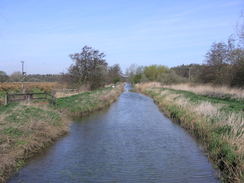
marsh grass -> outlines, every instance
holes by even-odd
[[[193,92],[184,90],[179,90],[170,88],[160,87],[158,85],[147,83],[146,85],[142,84],[136,85],[137,90],[152,97],[162,110],[170,117],[179,123],[183,127],[196,137],[197,137],[199,141],[205,148],[208,153],[209,157],[219,169],[222,172],[221,177],[224,182],[244,182],[244,102],[236,98],[226,98],[209,95],[196,94],[196,91]]]

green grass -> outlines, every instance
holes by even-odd
[[[21,106],[21,107],[11,113],[5,117],[5,121],[12,123],[27,123],[31,121],[31,120],[35,121],[46,120],[44,121],[56,122],[61,120],[61,117],[57,112],[46,110],[39,108],[31,106]]]
[[[0,91],[0,97],[4,97],[6,93],[4,91]]]
[[[9,113],[19,104],[15,103],[11,103],[7,105],[0,105],[0,116],[1,114],[7,112],[5,113]]]
[[[17,128],[12,127],[8,127],[3,129],[3,134],[8,135],[14,137],[18,137],[23,135],[24,134],[23,131]]]
[[[62,98],[57,99],[56,102],[55,108],[59,110],[69,110],[67,111],[71,113],[84,112],[88,112],[94,110],[97,106],[101,104],[101,100],[99,100],[99,96],[100,96],[112,90],[111,86],[107,88],[100,89],[93,91],[85,92],[80,94]]]
[[[192,92],[179,90],[169,89],[163,88],[160,90],[167,90],[171,92],[171,93],[180,94],[181,94],[191,102],[194,103],[198,103],[204,101],[206,102],[207,101],[214,104],[224,104],[221,110],[227,112],[240,112],[244,111],[244,101],[240,100],[237,100],[229,98],[221,98],[213,97],[198,95]]]

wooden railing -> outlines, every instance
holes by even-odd
[[[44,92],[45,93],[10,93],[12,94],[7,93],[5,96],[5,102],[4,100],[5,105],[9,104],[11,102],[25,101],[29,102],[33,100],[44,100],[42,99],[48,100],[53,104],[55,104],[56,100],[56,98],[52,95],[48,93]]]

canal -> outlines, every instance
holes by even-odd
[[[98,112],[86,118],[75,120],[70,127],[70,133],[58,141],[46,151],[35,157],[23,168],[7,182],[12,183],[59,183],[63,182],[72,183],[160,183],[206,183],[219,182],[216,176],[216,172],[194,139],[183,129],[171,121],[160,112],[158,108],[149,97],[128,91],[130,85],[127,85],[125,91],[111,107],[104,111]]]

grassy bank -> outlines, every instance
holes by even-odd
[[[5,182],[8,177],[15,171],[24,166],[26,160],[42,150],[52,143],[59,137],[68,132],[68,127],[71,116],[82,116],[103,108],[111,104],[119,96],[123,89],[122,85],[115,88],[109,87],[79,94],[77,95],[57,99],[57,102],[55,106],[43,103],[33,103],[29,104],[21,103],[13,103],[6,106],[0,106],[0,178],[0,182]]]
[[[88,114],[93,111],[99,110],[111,104],[120,94],[122,90],[122,86],[118,86],[117,88],[113,89],[110,87],[99,89],[94,91],[86,92],[80,94],[62,98],[58,98],[56,102],[55,109],[70,116],[82,116]]]
[[[233,97],[222,98],[224,97],[210,96],[197,94],[190,91],[162,87],[156,83],[152,84],[140,84],[136,85],[136,90],[152,97],[159,106],[166,114],[177,122],[198,139],[208,153],[209,158],[213,161],[213,164],[221,171],[221,179],[225,182],[244,182],[244,102],[240,98],[236,99]]]

